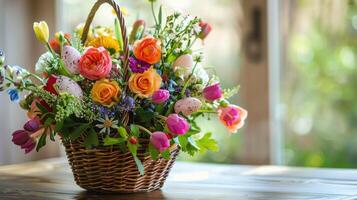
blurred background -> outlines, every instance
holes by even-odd
[[[230,135],[223,126],[213,120],[208,121],[203,118],[200,122],[205,131],[212,131],[219,142],[221,151],[193,157],[181,153],[180,159],[192,161],[222,163],[247,164],[271,164],[318,167],[341,167],[352,168],[357,167],[357,60],[356,56],[357,46],[357,1],[352,0],[195,0],[158,0],[158,5],[162,4],[169,12],[176,10],[202,18],[213,26],[213,30],[204,43],[196,46],[197,50],[203,49],[205,53],[205,66],[220,76],[224,87],[242,86],[239,94],[232,99],[232,103],[240,105],[250,111],[246,127],[234,135]],[[95,0],[0,0],[0,47],[6,52],[8,64],[17,64],[33,70],[38,57],[46,50],[37,42],[32,30],[33,21],[46,20],[53,35],[58,29],[70,33],[80,23],[84,22],[89,11]],[[26,121],[24,112],[8,100],[8,95],[0,93],[0,138],[0,164],[8,164],[64,155],[60,144],[48,145],[43,151],[24,156],[21,150],[11,144],[11,133]],[[141,18],[148,21],[152,20],[150,6],[146,0],[116,0],[127,9],[126,22],[129,27],[135,19]],[[112,26],[114,18],[110,6],[102,6],[93,23]]]

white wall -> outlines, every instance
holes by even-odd
[[[55,5],[54,0],[0,0],[0,48],[3,49],[6,55],[6,63],[12,65],[26,66],[27,69],[32,70],[34,69],[34,65],[38,57],[45,49],[37,42],[32,29],[32,25],[33,21],[46,20],[53,32],[55,26]],[[26,161],[55,156],[59,155],[58,144],[55,144],[49,141],[48,146],[39,153],[33,152],[25,156],[22,150],[11,142],[11,136],[12,132],[18,129],[21,129],[23,124],[26,122],[26,113],[15,103],[10,102],[9,98],[5,91],[0,94],[0,164],[5,164],[22,162]]]

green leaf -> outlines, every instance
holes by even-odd
[[[163,16],[162,9],[162,5],[160,5],[158,16],[158,28],[160,31],[162,24],[162,20]]]
[[[161,155],[164,159],[169,160],[171,156],[170,154],[170,150],[168,149],[166,150],[162,152],[161,151]]]
[[[75,140],[80,137],[80,135],[90,126],[87,124],[81,124],[78,128],[74,129],[74,130],[69,136],[71,140]]]
[[[128,134],[125,128],[121,126],[120,126],[117,131],[118,131],[119,135],[123,138],[127,139],[128,138]]]
[[[43,115],[44,114],[49,112],[44,106],[37,102],[36,101],[36,106],[39,108]]]
[[[55,132],[60,132],[63,127],[64,123],[63,121],[58,121],[60,122],[56,122],[55,128]]]
[[[151,157],[153,160],[157,160],[159,156],[160,152],[155,148],[154,147],[150,142],[149,147],[149,152],[151,156]]]
[[[139,126],[134,125],[136,124],[131,124],[130,128],[131,130],[131,134],[136,137],[139,137],[140,131],[138,127]]]
[[[208,132],[203,137],[196,141],[197,146],[199,146],[201,150],[202,154],[203,153],[207,150],[213,151],[215,152],[219,151],[219,148],[216,140],[215,140],[211,137],[212,135],[212,133]]]
[[[43,133],[40,138],[37,145],[36,149],[37,153],[42,147],[46,145],[47,134],[45,133]],[[46,130],[45,131],[46,133]]]
[[[44,127],[45,126],[47,127],[51,125],[54,120],[55,119],[49,118],[47,118],[44,123]]]
[[[137,119],[141,122],[150,122],[155,115],[155,113],[151,111],[145,110],[143,108],[139,108],[135,110],[135,112],[139,119]]]
[[[104,146],[109,146],[118,144],[122,143],[126,141],[126,138],[114,138],[107,136],[105,137],[103,143],[104,141]]]
[[[98,146],[99,143],[97,134],[93,128],[92,127],[89,131],[88,135],[87,136],[84,141],[84,145],[86,149],[89,149],[93,147]]]
[[[50,128],[50,140],[54,142],[55,140],[55,131]]]
[[[114,29],[116,38],[119,44],[121,50],[123,50],[123,38],[121,32],[121,28],[119,22],[117,18],[115,18],[114,25]]]
[[[184,136],[186,135],[182,135],[178,136],[178,138],[179,144],[181,148],[185,149],[188,143],[188,141],[187,137]]]
[[[200,150],[200,148],[196,143],[196,141],[191,137],[186,138],[188,139],[189,144],[193,146],[195,148],[199,150]]]
[[[160,114],[164,114],[163,113],[165,107],[164,104],[160,104],[156,106],[155,111]]]
[[[139,158],[135,155],[133,155],[134,160],[137,166],[137,168],[141,176],[144,175],[144,167],[142,163]]]
[[[127,142],[127,146],[130,152],[135,156],[137,155],[138,144],[132,144],[129,142]]]

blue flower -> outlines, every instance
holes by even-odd
[[[20,97],[19,96],[18,90],[16,89],[10,89],[8,90],[7,91],[8,95],[10,96],[10,100],[13,102],[19,102]]]
[[[132,97],[128,96],[126,96],[119,104],[119,105],[123,110],[128,111],[133,111],[135,107],[135,101]]]

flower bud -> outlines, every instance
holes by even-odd
[[[163,103],[169,99],[170,95],[169,91],[164,89],[160,89],[160,90],[155,91],[152,96],[152,99],[153,103],[158,104],[159,104]]]
[[[164,132],[162,132],[156,131],[158,132],[153,132],[150,138],[150,141],[154,148],[161,152],[164,151],[170,147],[170,142],[167,136]]]
[[[203,95],[205,99],[209,101],[213,101],[221,98],[222,96],[223,91],[222,90],[219,84],[220,83],[215,83],[217,84],[214,84],[205,88],[203,91]]]
[[[34,22],[33,27],[35,34],[37,38],[41,43],[46,44],[48,42],[49,38],[49,29],[47,23],[44,21],[40,21],[42,22]]]
[[[141,39],[145,30],[146,26],[146,24],[144,20],[139,19],[134,22],[132,30],[129,37],[129,44],[133,44],[136,40]]]
[[[137,145],[137,138],[133,137],[132,136],[129,140],[130,143],[135,145],[136,143]]]
[[[29,133],[27,131],[23,130],[19,130],[15,131],[12,135],[12,142],[17,145],[22,145],[26,143],[30,138]]]
[[[36,118],[34,118],[25,123],[26,124],[22,127],[27,131],[32,132],[36,132],[40,127],[40,121]]]
[[[184,135],[189,130],[190,126],[186,120],[185,118],[181,117],[177,114],[170,114],[167,119],[166,122],[167,126],[171,133],[179,135]]]
[[[212,29],[211,25],[205,22],[201,21],[199,24],[199,25],[201,28],[202,29],[199,35],[197,36],[201,39],[204,40],[208,35],[211,31]]]

